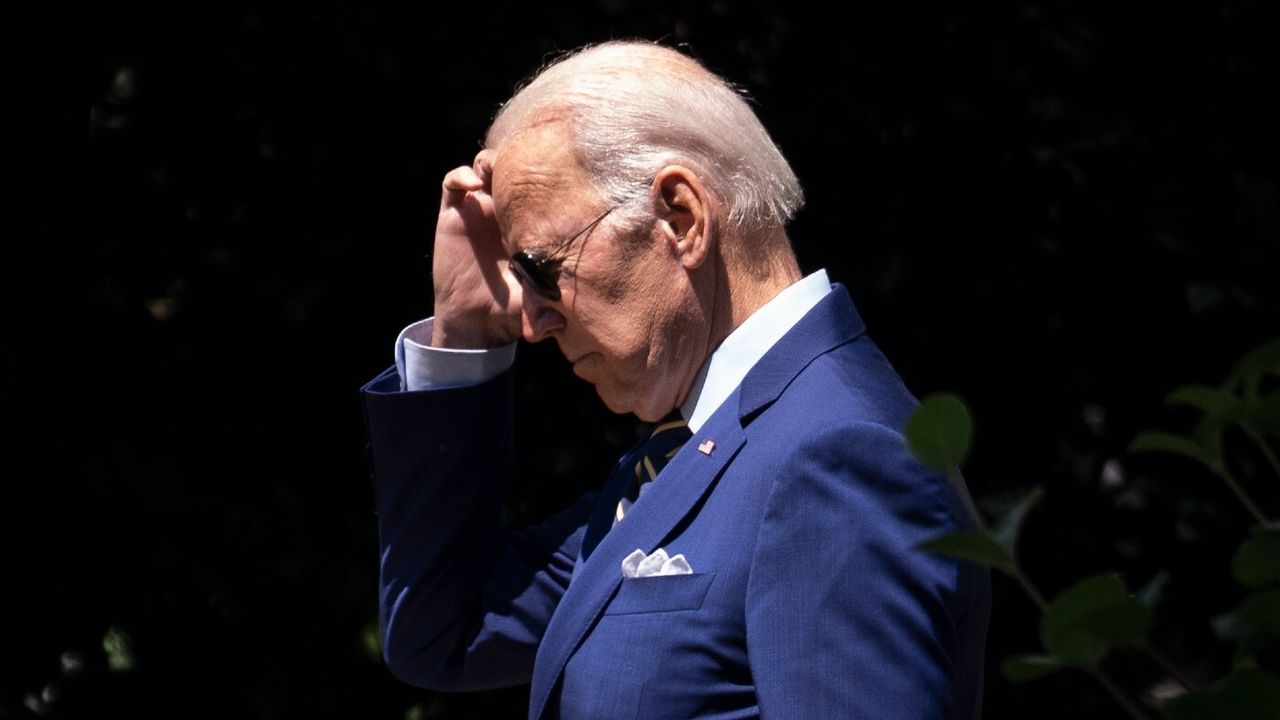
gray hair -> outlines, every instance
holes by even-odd
[[[673,50],[647,42],[612,42],[582,48],[546,66],[502,107],[488,130],[484,146],[496,150],[516,133],[541,121],[566,120],[578,159],[592,184],[617,209],[615,222],[632,228],[651,218],[651,207],[641,205],[655,174],[664,167],[676,163],[690,167],[725,204],[730,228],[748,234],[786,224],[803,204],[803,191],[791,168],[739,91],[694,60]]]

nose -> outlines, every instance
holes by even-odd
[[[549,337],[555,332],[563,330],[565,323],[565,317],[555,306],[556,304],[527,289],[523,289],[521,296],[522,335],[527,342],[538,342]]]

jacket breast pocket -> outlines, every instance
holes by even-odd
[[[699,573],[695,574],[656,576],[623,579],[617,594],[605,610],[605,615],[616,615],[696,610],[700,608],[711,586],[716,573]]]

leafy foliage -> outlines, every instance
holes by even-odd
[[[1232,561],[1232,573],[1238,582],[1245,587],[1255,589],[1280,586],[1280,527],[1257,528],[1253,535],[1241,545]]]
[[[1280,639],[1280,588],[1250,593],[1239,607],[1231,612],[1215,619],[1214,628],[1222,638],[1237,643],[1247,652],[1254,652],[1262,646],[1273,643]]]
[[[1181,690],[1163,708],[1164,717],[1178,719],[1280,717],[1280,677],[1257,668],[1241,668],[1211,688],[1199,689],[1154,650],[1150,634],[1156,609],[1171,576],[1159,571],[1135,598],[1128,594],[1118,573],[1095,575],[1077,581],[1046,603],[1014,557],[1025,516],[1041,495],[1038,488],[1000,518],[992,532],[948,534],[920,545],[920,549],[987,565],[1018,582],[1042,612],[1038,634],[1046,654],[1008,656],[1001,664],[1001,672],[1010,682],[1023,683],[1043,678],[1065,668],[1078,668],[1095,676],[1130,717],[1143,718],[1142,712],[1104,672],[1102,662],[1116,650],[1129,650],[1147,654],[1170,675]],[[1167,395],[1168,404],[1193,408],[1201,414],[1192,437],[1154,431],[1140,432],[1128,446],[1132,453],[1165,453],[1196,461],[1224,482],[1258,523],[1230,560],[1231,574],[1248,592],[1237,609],[1213,619],[1214,630],[1223,642],[1232,644],[1248,664],[1280,644],[1280,526],[1268,520],[1228,466],[1223,438],[1235,428],[1256,444],[1260,453],[1280,480],[1280,469],[1271,446],[1280,436],[1270,425],[1274,390],[1266,390],[1265,377],[1280,373],[1280,345],[1273,341],[1245,356],[1221,387],[1184,386]],[[957,418],[934,412],[924,426],[946,438],[969,433],[969,417]],[[910,445],[916,452],[933,447],[922,439]]]
[[[1056,672],[1064,667],[1062,660],[1055,656],[1039,654],[1041,655],[1022,655],[1012,656],[1003,660],[1000,666],[1002,674],[1012,682],[1018,683],[1025,682],[1041,678]]]
[[[108,668],[115,672],[126,672],[133,669],[135,661],[132,649],[132,640],[127,633],[113,626],[109,628],[102,640],[102,648],[106,655]]]
[[[1211,718],[1225,720],[1270,720],[1276,717],[1276,711],[1280,706],[1280,680],[1271,675],[1252,668],[1241,668],[1214,687],[1202,692],[1178,698],[1170,703],[1164,714],[1165,720],[1207,720]]]
[[[982,564],[1009,575],[1014,575],[1016,571],[1014,560],[1009,551],[989,535],[981,533],[954,533],[939,537],[921,544],[918,549]]]
[[[1150,612],[1126,593],[1119,577],[1115,573],[1082,580],[1056,597],[1046,611],[1041,622],[1040,635],[1045,648],[1064,665],[1085,668],[1094,668],[1105,654],[1116,647],[1140,645],[1150,622]]]
[[[922,463],[938,472],[949,473],[957,469],[963,462],[968,452],[972,437],[972,428],[968,410],[957,396],[950,394],[935,394],[924,398],[908,420],[905,430],[908,446]]]
[[[1196,461],[1213,471],[1216,467],[1214,451],[1203,447],[1196,441],[1169,433],[1157,432],[1144,432],[1136,437],[1130,445],[1129,450],[1134,453],[1147,452],[1162,452],[1176,454]]]

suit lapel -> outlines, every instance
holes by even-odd
[[[597,507],[590,519],[575,563],[574,576],[579,572],[584,561],[592,554],[599,543],[612,527],[615,513],[604,511],[616,508],[630,482],[634,482],[634,473],[627,468],[633,468],[638,461],[643,443],[642,439],[622,457],[600,494]]]
[[[718,411],[666,466],[648,491],[634,503],[625,520],[608,530],[588,558],[582,561],[551,619],[537,654],[531,688],[530,718],[540,718],[567,662],[594,623],[621,581],[621,560],[638,547],[648,554],[662,546],[675,527],[697,506],[744,444],[745,438],[730,402],[726,402],[722,412]],[[593,525],[604,515],[612,516],[613,507],[601,507],[595,514]],[[698,446],[709,438],[715,445],[709,454],[699,451]],[[697,558],[689,558],[697,571]]]

